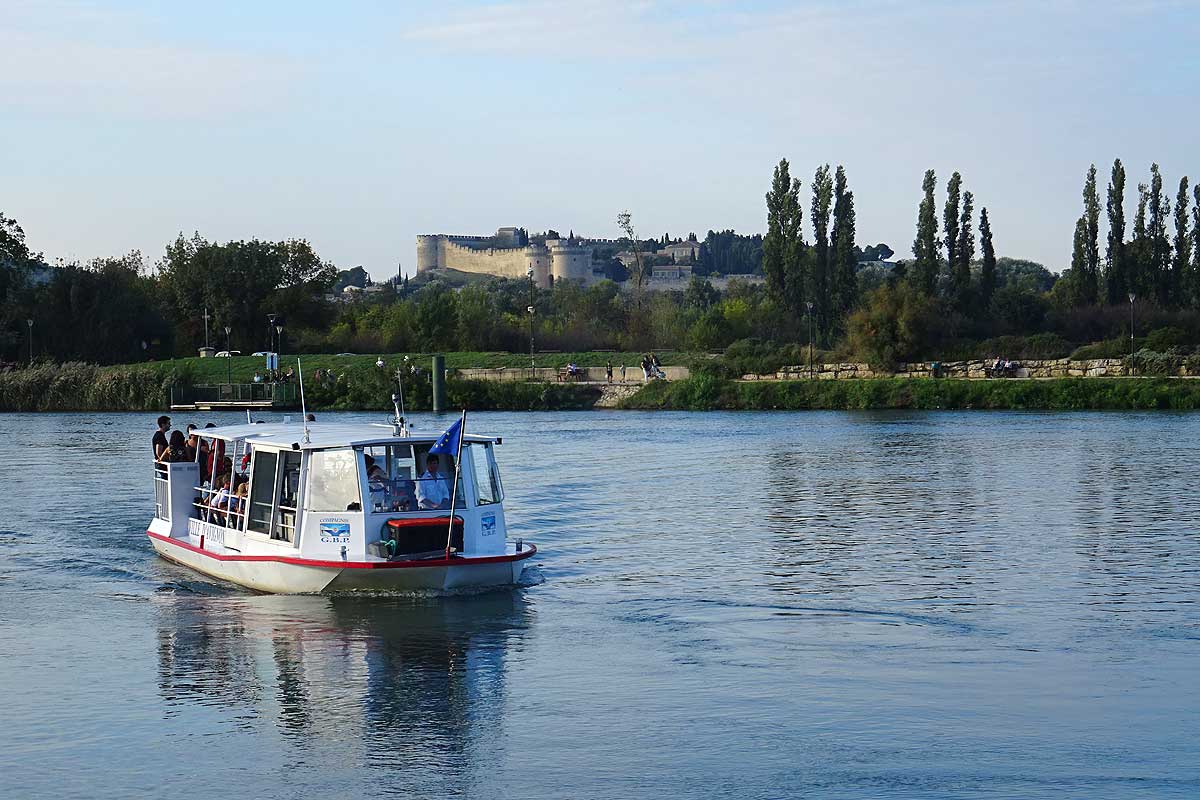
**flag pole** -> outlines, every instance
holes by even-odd
[[[445,555],[446,561],[450,559],[452,536],[455,518],[456,495],[459,480],[463,437],[465,436],[465,429],[466,411],[464,408],[461,419],[455,455],[455,474],[452,486],[452,493]]]

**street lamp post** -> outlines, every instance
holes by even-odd
[[[205,325],[205,347],[207,350],[210,346],[209,335],[209,322],[210,316],[206,307],[203,308],[203,317]]]
[[[275,352],[274,337],[274,325],[277,314],[271,313],[266,316],[268,316],[268,350]]]
[[[231,384],[231,368],[232,352],[230,343],[231,327],[227,325],[223,328],[226,334],[227,342],[226,351],[228,356],[226,361],[227,365],[227,384]]]
[[[29,362],[31,367],[33,364],[33,348],[32,329],[35,321],[31,318],[27,318],[29,346]]]
[[[534,298],[534,269],[531,261],[527,270],[529,285],[530,298],[528,308],[529,319],[530,339],[531,375],[531,380],[536,379],[535,356],[534,331],[534,315],[535,311]]]
[[[812,318],[813,303],[809,300],[806,304],[807,313],[809,318],[809,363],[810,381],[813,377],[813,316]]]
[[[277,348],[276,352],[280,353],[282,349],[282,332],[284,328],[283,324],[279,324],[275,326],[275,330],[277,334]]]
[[[1129,292],[1128,297],[1130,304],[1131,323],[1130,334],[1131,343],[1130,346],[1130,374],[1132,374],[1134,369],[1135,337],[1135,330],[1134,307],[1136,296],[1135,292]]]

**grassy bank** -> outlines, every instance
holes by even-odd
[[[1200,381],[1168,378],[1070,378],[1043,380],[942,380],[899,378],[763,382],[735,382],[700,373],[684,381],[651,383],[621,404],[621,408],[695,410],[924,409],[1109,410],[1165,409],[1182,410],[1200,409]]]
[[[232,382],[249,383],[256,371],[264,371],[264,357],[241,356],[233,358],[184,358],[147,365],[154,369],[182,371],[193,377],[195,383],[226,383],[227,370]],[[604,366],[610,359],[617,370],[623,364],[636,371],[642,353],[581,352],[577,353],[538,353],[534,359],[538,368],[562,368],[572,361],[580,366]],[[317,369],[353,376],[379,371],[376,363],[381,354],[341,356],[325,354],[300,355],[306,377],[313,375]],[[528,355],[500,352],[444,352],[447,369],[492,368],[528,368],[531,362]],[[664,366],[687,363],[688,353],[657,351]],[[432,368],[432,353],[408,354],[410,363],[427,372]],[[392,371],[403,362],[404,354],[382,354],[388,370]],[[279,362],[283,369],[296,366],[297,355],[284,354]]]
[[[193,367],[196,360],[104,367],[82,363],[48,364],[0,373],[0,412],[33,411],[157,411],[169,408],[170,387],[176,383],[204,383],[214,381]],[[478,410],[563,410],[591,408],[601,394],[596,387],[576,384],[547,384],[449,379],[447,383],[448,407]],[[320,382],[312,378],[306,380],[306,399],[310,410],[390,410],[394,385],[385,371],[375,368],[373,358],[370,367],[360,366],[342,370]],[[428,369],[421,376],[405,380],[406,408],[416,411],[428,410],[432,403],[432,389]]]

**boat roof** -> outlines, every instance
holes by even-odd
[[[253,445],[262,445],[287,449],[320,449],[401,443],[428,444],[437,440],[443,433],[439,430],[417,433],[410,431],[407,436],[392,436],[392,425],[365,423],[338,423],[308,422],[309,442],[304,442],[304,426],[302,422],[280,423],[263,422],[202,429],[194,431],[203,437],[228,441],[243,440]],[[465,442],[499,442],[498,438],[467,433],[464,437]]]

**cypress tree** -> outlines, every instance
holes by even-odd
[[[1125,173],[1122,161],[1118,158],[1114,162],[1107,194],[1107,212],[1109,225],[1106,254],[1106,273],[1105,278],[1107,302],[1112,305],[1124,303],[1129,289],[1124,239],[1125,231],[1124,203]]]
[[[923,181],[923,198],[919,207],[916,237],[913,244],[914,262],[914,279],[919,290],[931,296],[935,293],[938,268],[937,226],[934,192],[936,185],[935,171],[931,169],[926,171]]]
[[[834,271],[833,296],[835,314],[840,318],[849,312],[854,304],[857,292],[856,281],[857,258],[855,251],[856,224],[853,192],[848,190],[844,168],[839,165],[835,174],[833,224],[832,238]]]
[[[960,307],[965,308],[970,294],[971,272],[971,263],[974,257],[975,242],[972,227],[973,203],[973,194],[969,191],[963,192],[961,218],[956,252],[957,264],[951,266]]]
[[[986,207],[981,209],[980,228],[981,264],[980,285],[980,299],[985,308],[989,305],[996,286],[996,259],[993,244],[992,232]]]
[[[1083,193],[1084,205],[1084,259],[1080,285],[1083,304],[1092,305],[1097,304],[1099,297],[1099,259],[1098,232],[1100,208],[1097,190],[1096,176],[1097,170],[1093,163],[1089,169]]]
[[[1172,303],[1177,306],[1189,305],[1186,296],[1190,282],[1191,252],[1191,232],[1189,228],[1189,211],[1188,178],[1184,175],[1180,180],[1175,207],[1175,225],[1174,250],[1171,268],[1171,291]]]
[[[831,266],[829,229],[833,190],[833,181],[830,174],[830,168],[828,164],[818,167],[815,173],[812,188],[812,204],[811,209],[814,234],[810,299],[813,300],[818,330],[822,339],[826,339],[829,330]]]
[[[947,200],[944,207],[943,218],[945,236],[946,258],[947,265],[955,292],[961,289],[954,280],[958,262],[958,248],[961,178],[960,172],[954,171],[947,184]]]

